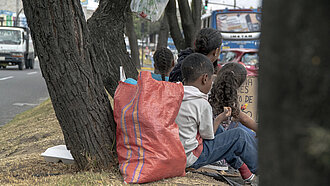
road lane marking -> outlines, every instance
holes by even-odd
[[[30,75],[38,73],[36,72],[31,72],[27,73],[27,75]]]
[[[42,97],[44,98],[39,98],[40,101],[45,101],[50,97]]]
[[[25,103],[15,103],[12,105],[17,106],[36,106],[39,104]]]
[[[10,79],[14,77],[12,76],[7,76],[9,77],[0,78],[0,81]]]

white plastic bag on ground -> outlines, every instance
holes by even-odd
[[[48,162],[59,163],[57,162],[61,161],[65,164],[70,164],[74,163],[74,159],[71,154],[70,151],[71,150],[67,150],[66,145],[59,145],[57,146],[56,146],[49,148],[43,153],[40,155],[45,158],[44,159]]]
[[[153,22],[154,22],[160,19],[161,16],[164,11],[169,0],[132,0],[131,3],[131,8],[132,12],[136,12],[137,14],[143,18],[145,18],[150,20]]]

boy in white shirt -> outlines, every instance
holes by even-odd
[[[224,112],[218,115],[213,122],[212,115],[212,108],[208,101],[208,92],[210,91],[212,84],[213,66],[210,60],[202,54],[194,53],[185,58],[182,64],[181,69],[184,82],[184,97],[176,121],[179,127],[180,140],[184,147],[187,158],[187,167],[196,168],[224,159],[234,168],[239,170],[243,179],[248,182],[252,180],[257,170],[257,145],[255,141],[247,132],[240,128],[224,131],[220,123],[228,118],[231,114],[231,107],[225,107]]]

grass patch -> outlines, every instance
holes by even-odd
[[[100,172],[94,172],[90,171],[84,172],[79,172],[75,164],[71,165],[67,165],[60,163],[48,163],[39,155],[48,148],[57,145],[65,144],[63,135],[60,126],[56,118],[50,99],[40,105],[32,109],[17,115],[11,122],[0,128],[0,185],[122,185],[123,180],[116,166],[111,170]],[[186,177],[170,178],[151,183],[157,185],[191,185],[195,184],[212,185],[227,185],[211,178],[197,174],[188,173]]]

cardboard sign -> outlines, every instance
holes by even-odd
[[[257,123],[258,121],[257,103],[258,85],[258,81],[257,77],[249,76],[248,76],[246,80],[238,90],[238,100],[241,111],[245,113],[249,116],[253,118]]]

